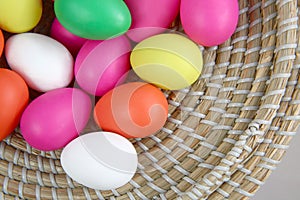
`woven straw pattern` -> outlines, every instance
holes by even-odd
[[[0,144],[0,186],[2,190],[0,199],[113,199],[121,200],[130,199],[208,199],[216,200],[223,199],[246,199],[251,198],[280,162],[298,126],[300,118],[300,93],[299,74],[300,62],[298,18],[297,0],[239,0],[240,12],[239,24],[235,33],[230,39],[220,46],[203,49],[204,59],[204,70],[199,80],[190,88],[175,92],[165,92],[168,97],[170,117],[162,130],[149,138],[132,140],[139,154],[139,161],[138,172],[130,183],[116,190],[108,191],[96,191],[83,187],[69,178],[64,172],[59,161],[60,151],[44,152],[33,149],[23,140],[17,131]],[[47,34],[54,14],[46,11],[42,20],[35,32]],[[44,1],[45,10],[52,11],[52,4],[50,0]],[[4,67],[5,61],[1,58],[0,65]]]

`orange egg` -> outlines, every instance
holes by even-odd
[[[3,51],[4,45],[4,39],[1,29],[0,32],[0,58],[1,56]]]
[[[17,126],[19,122],[21,115],[28,103],[29,97],[29,93],[28,88],[25,82],[18,74],[13,71],[4,68],[0,68],[0,126],[0,141],[7,137]]]
[[[103,130],[117,133],[128,138],[140,138],[148,136],[156,132],[163,127],[167,119],[168,113],[168,103],[163,93],[156,87],[150,84],[139,82],[132,82],[117,87],[106,94],[97,102],[94,111],[94,118],[96,122]]]

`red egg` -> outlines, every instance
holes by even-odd
[[[0,126],[0,141],[8,136],[17,126],[20,120],[20,118],[24,110],[28,103],[29,97],[28,87],[23,79],[18,74],[13,71],[4,68],[0,68]]]
[[[96,122],[103,130],[117,133],[128,138],[140,138],[148,136],[156,132],[163,127],[167,119],[168,113],[168,103],[163,93],[156,87],[150,84],[139,82],[132,82],[117,87],[106,94],[97,102],[94,111],[94,118]]]
[[[4,45],[4,39],[1,29],[0,32],[0,58],[1,56],[3,51]]]

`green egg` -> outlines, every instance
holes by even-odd
[[[125,3],[121,0],[55,0],[54,7],[55,12],[56,16],[59,21],[67,30],[76,35],[85,38],[95,40],[102,40],[118,36],[124,34],[129,28],[131,24],[131,16],[128,8]]]

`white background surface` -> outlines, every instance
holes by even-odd
[[[267,180],[267,181],[257,193],[251,200],[300,200],[300,129],[297,133],[292,140],[291,145],[278,167],[271,175]]]

